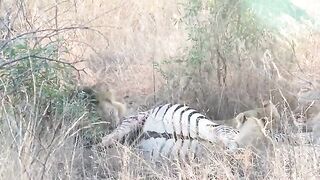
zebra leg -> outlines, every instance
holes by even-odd
[[[149,115],[149,114],[148,110],[147,112],[142,112],[135,116],[131,116],[127,118],[125,118],[122,122],[111,134],[107,135],[104,137],[102,139],[101,145],[104,146],[109,146],[115,142],[120,140],[125,136],[131,133],[132,132],[137,131],[137,130],[142,128],[145,122]]]

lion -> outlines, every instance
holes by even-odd
[[[214,120],[214,122],[218,122],[216,123],[227,125],[235,128],[239,126],[238,121],[239,123],[239,119],[243,118],[243,116],[248,117],[246,118],[253,117],[258,118],[258,119],[266,117],[273,120],[271,122],[273,130],[274,129],[278,129],[280,125],[280,115],[275,105],[270,101],[265,101],[262,108],[258,108],[250,110],[245,111],[240,113],[235,117],[231,119],[223,120]]]
[[[87,86],[82,88],[82,91],[89,95],[90,100],[98,107],[97,109],[102,118],[106,120],[110,118],[111,118],[110,122],[112,127],[114,127],[120,123],[120,119],[125,115],[126,111],[126,105],[120,102],[115,99],[115,92],[105,83],[100,83],[102,82],[98,83],[97,83],[90,87]]]

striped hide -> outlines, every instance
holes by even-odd
[[[103,138],[103,145],[107,146],[116,141],[118,141],[131,134],[134,140],[134,145],[142,152],[145,157],[150,157],[153,159],[158,159],[159,157],[178,158],[184,158],[189,154],[197,156],[205,146],[209,145],[213,147],[221,147],[228,151],[235,152],[241,145],[243,140],[256,134],[249,132],[255,130],[255,126],[251,126],[251,131],[249,128],[244,136],[239,130],[228,126],[215,123],[197,111],[185,105],[177,104],[166,104],[144,112],[142,112],[137,115],[127,118],[109,135]],[[285,136],[278,135],[271,137],[273,141],[280,142],[285,142],[286,140]],[[256,136],[263,136],[259,134]]]
[[[149,154],[156,159],[161,155],[168,157],[176,157],[180,156],[182,158],[189,152],[197,155],[199,149],[199,145],[203,142],[208,142],[217,145],[221,145],[226,147],[231,150],[236,148],[237,145],[234,138],[238,132],[236,129],[215,123],[210,120],[202,114],[195,110],[185,105],[177,104],[167,104],[151,109],[149,116],[143,127],[141,139],[137,147],[142,150],[145,154]]]

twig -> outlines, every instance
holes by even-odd
[[[6,66],[14,63],[20,61],[24,60],[30,57],[28,56],[20,58],[7,62],[3,63],[0,65],[0,69],[4,68]],[[2,58],[1,60],[3,60]]]
[[[39,56],[35,55],[30,55],[28,56],[23,57],[7,62],[6,62],[0,65],[0,69],[5,67],[6,66],[7,66],[16,62],[24,60],[30,58],[44,59],[45,60],[59,63],[70,66],[76,70],[79,71],[79,69],[77,69],[77,68],[73,66],[75,64],[84,61],[82,60],[74,62],[71,63],[58,60],[46,57]]]
[[[80,72],[84,72],[86,75],[87,73],[84,68],[79,69],[74,66],[74,64],[81,62],[83,62],[83,60],[77,61],[71,63],[58,60],[46,57],[39,56],[35,55],[30,55],[28,56],[23,57],[7,62],[6,62],[0,65],[0,69],[5,68],[5,66],[7,66],[14,63],[31,58],[33,58],[45,60],[58,63],[66,65],[70,67],[76,71],[77,73],[78,79],[80,76]]]
[[[8,40],[0,47],[0,51],[3,50],[4,47],[7,46],[8,43],[20,38],[31,34],[35,34],[43,32],[53,31],[50,33],[55,33],[68,30],[83,29],[90,29],[89,27],[85,26],[70,26],[72,27],[67,27],[56,29],[57,28],[41,29],[42,30],[38,29],[37,30],[24,33],[23,33],[12,38]]]
[[[121,4],[113,8],[103,12],[99,14],[95,17],[87,22],[87,23],[91,23],[96,20],[102,17],[104,17],[102,16],[110,13],[122,7],[123,7],[126,2],[127,1],[123,1],[120,3]]]

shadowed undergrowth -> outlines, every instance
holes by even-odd
[[[119,144],[113,148],[98,151],[95,145],[111,128],[109,123],[102,120],[94,105],[77,89],[84,85],[90,85],[96,82],[105,82],[117,91],[117,97],[124,99],[128,107],[128,116],[166,102],[185,103],[203,112],[213,119],[230,118],[242,111],[261,106],[264,100],[272,100],[277,106],[281,115],[282,124],[287,134],[293,133],[292,112],[297,106],[297,94],[302,85],[317,82],[319,73],[318,52],[319,46],[318,33],[310,31],[299,37],[286,36],[262,23],[251,8],[240,1],[183,1],[179,4],[175,1],[112,1],[103,3],[88,1],[59,1],[55,3],[34,0],[25,2],[0,1],[0,119],[0,179],[215,179],[259,178],[274,179],[305,179],[319,176],[319,150],[317,145],[290,146],[286,145],[276,145],[275,156],[255,157],[249,149],[232,158],[210,146],[201,160],[195,160],[188,163],[178,161],[152,162],[144,160],[134,148]]]

